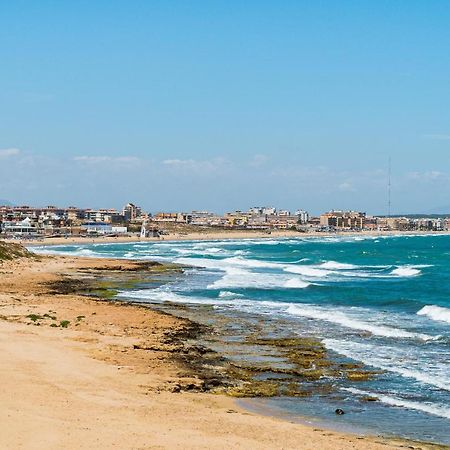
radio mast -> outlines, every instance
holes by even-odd
[[[389,157],[388,162],[388,219],[391,215],[391,157]]]

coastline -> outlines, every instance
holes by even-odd
[[[74,294],[65,281],[84,279],[101,268],[120,274],[137,270],[137,262],[71,257],[40,257],[0,263],[0,353],[5,364],[0,379],[5,394],[0,411],[0,419],[8,433],[0,432],[0,440],[9,448],[58,448],[63,445],[71,447],[75,441],[77,448],[223,448],[309,448],[337,449],[358,448],[375,449],[400,448],[412,443],[408,441],[359,436],[321,429],[276,418],[250,413],[230,397],[196,391],[188,386],[200,386],[201,380],[172,356],[180,354],[188,355],[196,350],[173,337],[186,335],[189,325],[185,320],[144,307]],[[419,448],[444,448],[421,443]],[[168,332],[173,339],[167,344]]]
[[[26,246],[39,246],[43,245],[47,246],[58,245],[96,244],[144,242],[181,241],[226,240],[257,239],[304,238],[311,239],[335,237],[376,237],[418,235],[430,236],[437,235],[449,235],[450,231],[433,232],[427,231],[350,231],[302,233],[300,232],[287,230],[283,231],[272,231],[270,234],[266,232],[247,230],[206,230],[203,232],[179,233],[173,233],[164,235],[160,238],[152,237],[141,238],[139,235],[107,237],[109,236],[85,237],[77,237],[79,236],[39,239],[20,239],[8,240],[5,242],[16,242]]]

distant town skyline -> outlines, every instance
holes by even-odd
[[[204,209],[220,213],[264,204],[294,210],[301,207],[315,214],[332,209],[362,210],[372,214],[386,214],[388,159],[392,158],[392,214],[450,212],[450,60],[445,56],[450,46],[450,7],[447,2],[282,2],[144,2],[140,3],[102,2],[43,2],[17,2],[1,8],[0,54],[0,197],[17,204],[43,205],[50,204],[117,208],[131,199],[149,211],[174,211]]]
[[[302,208],[285,208],[275,205],[265,205],[261,204],[243,208],[231,208],[225,211],[210,210],[202,208],[184,209],[177,210],[164,208],[153,210],[144,208],[129,201],[124,207],[118,207],[114,205],[104,205],[99,207],[90,205],[62,204],[52,204],[48,202],[45,204],[39,205],[27,203],[14,203],[8,200],[0,198],[0,210],[20,211],[23,215],[26,210],[30,210],[34,216],[36,211],[48,211],[55,210],[68,212],[76,210],[96,214],[98,221],[99,214],[118,214],[127,208],[131,208],[150,216],[163,216],[167,214],[170,216],[195,214],[216,216],[227,215],[237,213],[264,215],[272,215],[310,217],[318,217],[326,213],[357,212],[372,217],[415,217],[420,218],[433,217],[450,219],[450,212],[445,210],[439,213],[432,212],[422,213],[394,213],[390,215],[383,213],[378,214],[365,210],[358,211],[354,209],[330,208],[329,210],[310,213],[310,211]],[[122,212],[125,216],[126,212]]]
[[[113,209],[84,209],[71,206],[62,208],[51,205],[41,208],[26,206],[0,206],[0,237],[13,238],[33,238],[83,236],[108,236],[113,237],[138,235],[142,238],[160,238],[164,235],[176,232],[184,236],[190,231],[211,232],[215,230],[242,231],[270,233],[274,231],[288,231],[301,236],[311,233],[325,233],[342,231],[353,232],[446,232],[450,230],[450,217],[382,217],[372,216],[360,211],[338,211],[334,210],[321,213],[320,216],[312,216],[305,210],[290,211],[273,207],[262,206],[250,208],[246,211],[230,211],[222,215],[206,211],[163,211],[153,214],[143,210],[139,205],[129,202],[121,210]]]

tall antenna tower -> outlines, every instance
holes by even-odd
[[[391,157],[389,157],[388,164],[388,219],[391,215]]]

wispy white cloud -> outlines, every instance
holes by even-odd
[[[450,178],[449,174],[440,171],[434,170],[429,171],[419,172],[417,171],[413,172],[409,172],[406,176],[408,179],[416,181],[425,181],[425,182],[441,180],[446,180],[450,179]]]
[[[267,156],[263,154],[255,154],[249,164],[252,167],[259,167],[263,165],[269,160],[268,156]]]
[[[125,164],[136,163],[140,161],[140,158],[132,156],[121,156],[117,157],[103,156],[77,156],[72,159],[75,161],[81,162],[89,164],[110,163],[123,163]]]
[[[355,189],[352,183],[348,181],[344,181],[338,185],[338,189],[341,191],[346,192],[350,192],[355,191]]]
[[[266,160],[264,155],[253,154],[232,159],[222,157],[202,158],[181,157],[154,160],[146,156],[121,154],[113,156],[106,153],[69,155],[39,153],[11,148],[0,149],[0,182],[2,190],[1,196],[17,203],[38,204],[51,203],[64,205],[70,203],[99,207],[103,205],[119,206],[130,199],[151,209],[174,208],[185,209],[203,207],[207,209],[223,211],[234,208],[244,208],[254,203],[271,203],[293,209],[300,207],[316,212],[334,208],[362,209],[374,212],[383,211],[387,194],[387,168],[373,168],[366,170],[354,170],[350,167],[335,165],[304,165],[298,161],[272,157]],[[392,196],[395,204],[405,210],[427,208],[438,195],[444,196],[450,186],[450,173],[447,166],[421,165],[417,164],[408,167],[398,166],[392,175]],[[132,176],[133,183],[125,185],[116,181],[124,173]],[[160,193],[154,205],[154,197],[149,200],[148,193],[149,179],[153,189]]]
[[[218,170],[226,167],[229,163],[223,158],[216,158],[211,160],[205,160],[183,159],[169,159],[162,161],[162,164],[167,167],[178,170],[199,172],[208,173],[214,172]]]
[[[421,136],[426,139],[446,141],[449,140],[450,142],[450,134],[425,134]]]
[[[274,177],[283,178],[292,178],[297,180],[300,182],[308,182],[317,181],[333,175],[333,171],[329,168],[324,166],[304,166],[292,164],[288,165],[280,165],[271,170],[270,175]]]
[[[21,153],[20,149],[16,148],[8,148],[4,149],[0,149],[0,158],[6,158],[19,155]]]

